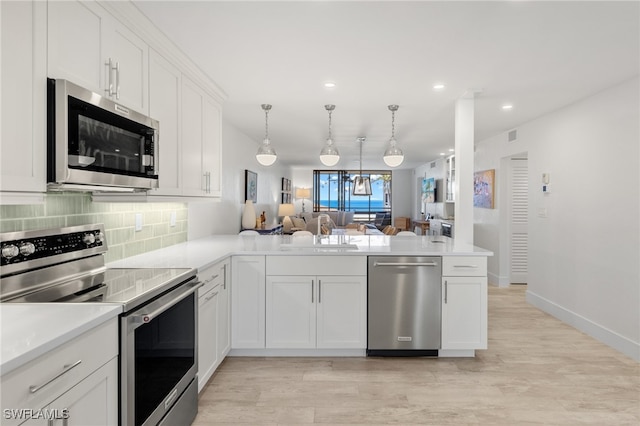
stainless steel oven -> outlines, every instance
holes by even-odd
[[[70,189],[95,190],[146,190],[158,187],[158,131],[159,125],[157,121],[65,80],[48,79],[47,114],[47,176],[49,189],[65,190]]]
[[[197,383],[195,379],[197,371],[197,313],[196,292],[199,285],[197,281],[177,288],[156,299],[150,303],[121,316],[121,379],[122,425],[157,425],[163,423],[170,425],[189,425],[193,419],[192,413],[197,413]],[[178,398],[185,392],[190,393],[187,398]]]
[[[0,234],[1,256],[0,274],[2,281],[0,288],[0,301],[4,303],[38,302],[61,303],[117,303],[122,305],[123,312],[120,317],[119,400],[120,426],[174,425],[190,425],[197,413],[197,355],[198,307],[196,293],[201,284],[196,278],[196,269],[160,268],[111,269],[105,266],[104,257],[107,247],[103,225],[87,225],[49,230],[18,232]]]

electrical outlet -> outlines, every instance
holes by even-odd
[[[176,212],[174,211],[173,210],[170,214],[170,221],[169,223],[170,227],[175,227],[176,225]]]
[[[136,213],[135,216],[135,231],[137,232],[142,230],[143,224],[143,217],[142,213]]]
[[[538,211],[538,217],[545,218],[547,218],[547,209],[545,208],[539,208]]]

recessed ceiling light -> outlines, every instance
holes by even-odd
[[[325,88],[330,89],[337,87],[335,82],[329,82],[331,81],[327,82],[326,82],[323,84]]]
[[[440,155],[443,156],[446,154],[443,152],[441,152]]]
[[[433,89],[437,91],[442,90],[446,87],[445,86],[443,83],[437,83],[433,85]]]
[[[448,152],[449,150],[449,152],[453,152],[456,150],[453,148],[449,148]]]
[[[511,110],[513,107],[513,105],[509,104],[505,104],[504,106],[503,104],[501,108],[504,110]]]

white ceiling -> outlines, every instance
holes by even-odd
[[[386,168],[381,157],[391,133],[390,103],[401,106],[396,114],[396,139],[406,158],[401,168],[412,168],[432,160],[454,146],[454,102],[470,90],[478,90],[475,111],[475,140],[495,135],[640,74],[640,3],[601,1],[538,2],[332,1],[195,1],[140,1],[133,2],[229,95],[223,111],[226,119],[257,142],[264,138],[264,114],[260,105],[266,102],[274,106],[269,115],[269,136],[281,162],[291,165],[324,168],[317,157],[328,134],[328,117],[324,104],[335,104],[332,131],[342,157],[336,168],[358,168],[358,136],[365,136],[363,168]],[[437,82],[446,83],[446,89],[436,93],[431,87]],[[333,90],[323,89],[325,80],[338,84]],[[500,108],[505,103],[513,103],[513,109],[507,113]]]

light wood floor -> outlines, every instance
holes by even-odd
[[[489,350],[476,352],[476,359],[365,358],[227,358],[201,395],[195,426],[228,424],[264,425],[339,424],[458,425],[514,425],[533,424],[556,425],[640,425],[640,368],[638,363],[527,304],[524,299],[525,286],[513,286],[507,289],[491,286],[489,293]]]

